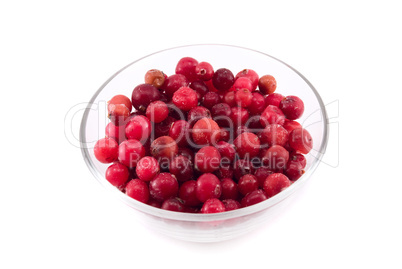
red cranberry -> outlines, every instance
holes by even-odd
[[[265,94],[271,94],[275,92],[276,88],[276,81],[274,77],[270,75],[265,75],[259,78],[258,85],[259,90]]]
[[[215,170],[215,174],[219,179],[228,178],[233,178],[234,172],[230,165],[230,163],[224,164],[225,160],[227,161],[227,158],[222,158],[221,162],[221,166],[216,172]]]
[[[251,160],[243,159],[238,159],[234,164],[234,175],[235,179],[239,180],[241,177],[247,174],[253,174],[255,169],[254,168],[254,167],[250,161]]]
[[[118,105],[123,104],[129,111],[130,113],[132,110],[132,104],[130,100],[127,96],[123,95],[115,95],[115,96],[111,98],[112,99],[108,101],[108,111],[110,114],[110,110],[109,109],[114,105]]]
[[[144,181],[149,181],[153,179],[160,171],[160,169],[158,161],[154,158],[149,156],[146,156],[139,160],[137,164],[136,169],[136,173],[139,179],[143,180]]]
[[[192,89],[188,87],[182,87],[176,91],[173,95],[172,101],[178,108],[184,111],[188,111],[197,106],[198,102],[198,100],[197,93]]]
[[[235,90],[244,89],[248,89],[250,92],[253,91],[253,87],[252,83],[250,79],[246,77],[240,77],[236,79],[233,86]]]
[[[216,145],[216,147],[219,152],[221,156],[221,158],[227,158],[229,162],[232,162],[234,160],[236,152],[234,146],[224,141],[219,141]]]
[[[151,134],[151,124],[148,118],[144,116],[140,115],[132,118],[130,120],[127,124],[125,128],[125,135],[128,139],[132,139],[139,140],[143,145],[147,141]]]
[[[230,199],[226,199],[221,202],[223,203],[225,207],[225,211],[230,211],[241,208],[241,204],[236,200]]]
[[[146,115],[150,121],[157,123],[159,123],[166,119],[168,117],[169,111],[168,107],[167,107],[166,103],[165,103],[161,101],[154,101],[149,104],[146,110]]]
[[[284,171],[284,173],[291,181],[295,181],[301,177],[304,173],[305,172],[301,166],[297,162],[293,162],[289,161]]]
[[[168,116],[165,120],[159,123],[153,125],[153,128],[155,137],[167,136],[172,125],[176,120],[176,119],[170,116]]]
[[[190,126],[192,126],[199,120],[203,118],[211,118],[211,114],[209,110],[206,108],[202,106],[197,106],[189,111],[187,117],[188,123],[189,121]]]
[[[260,115],[264,110],[266,106],[264,97],[259,93],[257,92],[253,92],[252,95],[251,103],[247,108],[251,115]]]
[[[257,178],[253,175],[249,174],[246,174],[239,179],[238,184],[238,191],[244,196],[253,191],[258,189],[259,186]]]
[[[214,72],[214,70],[211,64],[207,62],[200,62],[195,68],[195,72],[197,76],[198,79],[205,81],[212,79]]]
[[[130,168],[134,168],[137,164],[139,160],[145,156],[145,150],[144,146],[140,143],[140,141],[134,139],[130,139],[121,143],[118,148],[118,158],[120,162]]]
[[[270,175],[269,175],[264,182],[263,187],[264,190],[268,198],[269,198],[277,194],[285,189],[291,185],[291,182],[284,174],[280,173],[274,173]]]
[[[291,120],[286,119],[283,125],[283,129],[284,127],[288,132],[289,133],[295,129],[300,128],[302,128],[302,126],[299,122]]]
[[[185,210],[184,206],[182,202],[176,198],[170,198],[162,202],[161,209],[178,212],[184,212]]]
[[[115,162],[108,167],[105,174],[106,179],[114,186],[120,188],[128,181],[130,173],[129,172],[128,168],[124,165],[118,162]]]
[[[241,71],[236,75],[236,79],[238,79],[241,77],[245,77],[249,79],[252,83],[252,89],[250,90],[254,91],[257,88],[258,84],[259,77],[257,73],[253,70],[249,69],[245,69]]]
[[[231,88],[235,81],[235,79],[233,74],[229,69],[223,68],[219,68],[221,69],[216,70],[212,78],[212,82],[214,87],[220,91],[225,91]]]
[[[198,80],[193,82],[188,86],[191,88],[195,91],[196,91],[197,95],[199,101],[201,101],[203,96],[207,93],[209,92],[209,90],[207,86],[204,81]]]
[[[313,142],[312,138],[310,134],[307,130],[302,128],[297,128],[299,129],[294,129],[289,135],[289,146],[293,149],[302,153],[305,154],[309,153],[312,148],[313,144]]]
[[[269,124],[278,123],[276,124],[283,125],[285,121],[285,116],[281,110],[277,107],[272,105],[268,105],[270,106],[267,106],[261,115],[260,118],[261,125],[265,127],[266,126]]]
[[[130,114],[130,110],[123,104],[109,104],[108,107],[108,118],[116,125],[124,125],[126,121]]]
[[[214,92],[207,92],[203,97],[202,101],[202,105],[208,109],[212,109],[212,107],[220,102],[220,99],[219,94],[218,94]]]
[[[220,131],[221,135],[220,133],[220,141],[228,142],[231,138],[231,136],[230,131],[226,128],[221,128]]]
[[[112,138],[117,141],[116,142],[120,143],[125,140],[126,140],[125,131],[125,125],[116,125],[112,122],[109,122],[106,127],[105,132],[105,136],[108,137]]]
[[[260,167],[255,171],[254,175],[257,179],[259,187],[262,188],[265,180],[270,174],[275,173],[272,170],[265,167]]]
[[[188,145],[188,142],[190,138],[190,126],[188,122],[184,120],[178,120],[173,123],[169,131],[169,136],[173,138],[175,140],[179,147],[184,147]]]
[[[188,86],[189,84],[188,80],[187,79],[184,75],[180,74],[173,74],[165,79],[165,82],[163,86],[162,87],[168,97],[172,97],[173,95],[179,88]]]
[[[250,206],[261,202],[267,199],[267,197],[263,190],[259,189],[257,190],[255,190],[247,194],[241,201],[241,206],[244,207]]]
[[[285,97],[282,95],[278,93],[273,93],[266,96],[265,95],[265,100],[266,106],[272,105],[278,107],[279,107],[280,103]]]
[[[295,163],[301,167],[301,168],[305,168],[306,164],[306,159],[304,155],[300,153],[295,152],[291,152],[289,158],[289,162],[291,162]]]
[[[127,184],[125,188],[125,193],[130,197],[139,201],[143,203],[147,203],[149,199],[149,189],[147,184],[143,181],[139,179],[131,179]]]
[[[163,136],[158,138],[153,141],[150,147],[151,154],[160,161],[165,161],[170,162],[178,153],[178,148],[177,144],[174,139],[168,136]]]
[[[176,179],[172,174],[168,173],[159,173],[155,178],[150,181],[149,186],[149,191],[152,198],[159,201],[163,201],[170,198],[175,197],[178,193],[179,185]]]
[[[232,199],[237,200],[239,196],[238,185],[230,178],[223,178],[222,180],[221,178],[222,193],[220,197],[221,200],[228,199]]]
[[[190,206],[196,206],[200,205],[201,202],[198,199],[196,193],[197,181],[193,180],[188,180],[181,185],[179,191],[179,198],[183,201],[185,205]]]
[[[270,124],[265,127],[265,129],[261,132],[260,136],[262,144],[267,144],[268,147],[271,147],[273,145],[278,145],[283,146],[287,143],[289,136],[288,132],[285,128],[278,124]]]
[[[280,103],[279,107],[282,111],[288,120],[295,120],[301,117],[304,111],[304,104],[302,100],[299,97],[295,96],[286,96]]]
[[[155,101],[160,100],[161,96],[161,95],[158,89],[154,86],[150,84],[141,84],[137,86],[133,90],[132,94],[132,98],[131,100],[134,107],[138,110],[142,111],[146,111],[146,109],[151,102]]]
[[[150,84],[156,87],[157,88],[161,88],[163,85],[165,81],[165,74],[161,71],[156,69],[152,69],[148,71],[147,71],[144,78],[144,82],[147,84]]]
[[[192,164],[188,158],[184,156],[178,156],[174,158],[170,164],[169,170],[176,178],[179,182],[183,182],[189,180],[193,177],[193,169]]]
[[[117,160],[118,154],[118,150],[119,146],[117,142],[112,138],[108,137],[100,139],[96,142],[96,143],[94,147],[94,154],[97,160],[102,163],[111,163]]]
[[[249,115],[248,111],[244,108],[240,107],[232,107],[231,110],[231,118],[234,125],[234,126],[238,127],[237,126],[245,125],[248,119],[249,119]]]
[[[233,143],[240,158],[244,159],[245,158],[251,159],[252,158],[258,155],[260,148],[260,142],[258,138],[255,134],[248,132],[246,132],[241,134],[235,139]]]
[[[193,150],[189,149],[190,148],[186,148],[182,147],[184,148],[179,148],[178,155],[181,155],[187,157],[190,161],[192,164],[194,161],[194,154]]]
[[[212,107],[211,111],[213,119],[216,121],[219,126],[224,127],[230,127],[231,125],[231,109],[229,105],[225,103],[218,103]]]
[[[246,108],[249,107],[252,101],[253,96],[249,89],[240,89],[236,91],[235,95],[235,99],[236,103],[238,106]]]
[[[207,146],[202,148],[195,154],[195,168],[200,171],[205,173],[209,173],[219,169],[220,162],[221,160],[221,156],[219,152],[215,147],[211,146]]]
[[[274,145],[266,150],[264,155],[262,158],[263,165],[266,167],[277,171],[285,168],[287,163],[289,159],[289,153],[286,149],[281,146],[277,145]]]
[[[225,206],[220,200],[216,198],[211,198],[213,199],[208,199],[203,205],[201,209],[201,213],[207,214],[212,213],[217,213],[224,212],[225,210]]]
[[[213,145],[217,143],[219,141],[220,137],[220,128],[218,124],[213,120],[208,118],[202,118],[195,123],[192,130],[192,137],[194,142],[198,145]]]
[[[196,72],[196,68],[198,64],[198,62],[196,59],[189,57],[184,57],[180,59],[176,66],[175,73],[184,75],[187,79],[189,82],[197,80],[198,76]]]
[[[198,199],[202,202],[204,202],[212,198],[219,198],[221,194],[222,190],[221,184],[218,178],[214,175],[210,173],[204,173],[204,174],[200,176],[197,180],[196,191],[196,195]]]
[[[236,106],[235,93],[234,91],[229,91],[225,93],[223,97],[223,102],[228,104],[231,108],[232,107]]]

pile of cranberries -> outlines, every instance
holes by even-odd
[[[105,138],[98,140],[94,148],[94,155],[100,163],[111,163],[107,169],[105,177],[113,185],[132,198],[152,206],[173,211],[193,213],[215,213],[233,210],[255,204],[270,198],[285,189],[302,176],[306,163],[305,155],[312,149],[312,137],[296,120],[301,117],[304,111],[304,102],[296,96],[284,96],[275,92],[277,83],[274,77],[270,75],[259,76],[256,72],[247,68],[234,75],[229,69],[221,68],[216,70],[207,62],[200,62],[190,57],[183,57],[177,64],[174,74],[168,76],[159,70],[153,69],[146,72],[143,84],[138,85],[133,89],[131,99],[123,95],[116,95],[108,101],[108,116],[110,120],[105,131]]]

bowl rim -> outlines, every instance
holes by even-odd
[[[324,102],[318,92],[310,82],[297,70],[288,64],[277,58],[263,52],[256,50],[234,45],[222,44],[192,44],[173,47],[157,51],[142,57],[124,66],[103,83],[90,100],[84,112],[81,122],[79,134],[81,151],[84,159],[89,169],[97,180],[106,188],[117,195],[124,203],[133,208],[149,215],[165,219],[194,222],[206,222],[231,219],[253,214],[264,210],[275,205],[286,198],[293,193],[299,188],[309,179],[319,164],[326,150],[329,134],[329,130],[328,125],[329,121]],[[253,52],[277,61],[295,72],[299,77],[303,79],[313,92],[319,104],[322,118],[324,122],[322,144],[315,157],[315,159],[310,168],[304,173],[302,177],[292,184],[292,185],[276,195],[266,200],[251,206],[230,211],[210,214],[190,213],[176,212],[165,210],[148,205],[131,198],[110,184],[104,177],[95,167],[89,157],[89,149],[85,147],[86,141],[86,125],[91,107],[99,94],[107,84],[128,67],[148,57],[168,51],[197,46],[200,47],[214,46],[221,47],[229,47]]]

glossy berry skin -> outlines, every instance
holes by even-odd
[[[167,77],[163,86],[162,87],[168,97],[172,97],[173,95],[179,88],[188,86],[189,84],[189,82],[185,76],[181,74],[174,74],[172,75]]]
[[[201,101],[203,96],[207,93],[209,92],[209,90],[207,86],[204,81],[198,80],[197,81],[193,81],[189,86],[191,88],[195,91],[196,91],[197,95],[199,101]]]
[[[298,119],[303,115],[304,109],[304,104],[302,100],[299,97],[295,96],[286,96],[280,103],[279,107],[282,111],[286,117],[286,118],[290,120],[294,120]]]
[[[168,136],[169,132],[170,129],[172,125],[176,120],[176,119],[170,116],[168,116],[165,120],[159,123],[157,123],[153,124],[153,132],[156,138],[163,136]]]
[[[197,93],[192,89],[188,87],[182,87],[175,92],[174,92],[172,100],[174,104],[175,105],[180,109],[184,111],[188,111],[197,106],[198,102],[198,100]]]
[[[178,154],[178,146],[174,139],[168,136],[163,136],[156,139],[151,143],[150,150],[152,155],[159,161],[161,161],[161,159],[165,159],[163,160],[169,162]]]
[[[134,168],[137,164],[139,160],[145,156],[145,150],[144,146],[140,143],[140,141],[134,139],[130,139],[121,143],[118,148],[118,160],[123,164],[130,168]]]
[[[196,195],[196,191],[197,181],[195,180],[188,180],[181,185],[179,189],[179,198],[183,201],[186,206],[197,206],[201,204]]]
[[[278,107],[270,105],[265,108],[260,117],[260,122],[263,127],[265,127],[269,124],[273,124],[276,123],[280,125],[283,125],[285,121],[285,116],[281,110]]]
[[[179,147],[178,155],[184,156],[188,158],[192,164],[194,161],[194,154],[193,150],[189,149],[191,148],[182,147],[180,149]]]
[[[224,127],[230,127],[231,125],[231,108],[228,104],[224,103],[219,103],[215,105],[214,105],[211,110],[212,118],[216,121],[219,126]]]
[[[236,200],[232,199],[226,199],[221,202],[223,203],[225,207],[225,211],[230,211],[241,208],[241,204]]]
[[[299,129],[294,129],[289,135],[289,146],[293,149],[300,152],[301,153],[305,154],[309,153],[313,146],[313,142],[312,138],[310,134],[307,130],[302,128],[297,128]]]
[[[220,99],[219,94],[218,94],[214,92],[207,92],[203,97],[202,101],[202,105],[206,108],[210,110],[212,109],[212,107],[220,102]]]
[[[235,127],[243,125],[245,125],[247,121],[249,118],[249,113],[245,108],[239,107],[232,107],[231,110],[231,117],[233,124]]]
[[[226,92],[223,96],[222,102],[223,100],[223,102],[228,104],[231,108],[232,107],[236,106],[235,93],[234,91],[230,91]]]
[[[130,174],[128,168],[124,165],[118,162],[115,162],[108,167],[105,174],[105,178],[114,186],[118,188],[119,188],[123,187],[128,180]]]
[[[189,180],[192,179],[194,173],[192,164],[188,158],[184,156],[181,155],[174,158],[170,164],[169,169],[170,173],[174,175],[179,182],[184,182]]]
[[[288,132],[289,133],[295,129],[300,128],[302,128],[302,126],[299,122],[292,120],[290,120],[286,119],[283,125],[283,129],[284,127]]]
[[[123,125],[118,125],[116,126],[113,122],[109,122],[106,127],[105,130],[105,136],[108,137],[113,138],[117,143],[121,143],[122,141],[126,140],[125,131],[125,126]]]
[[[202,118],[195,123],[192,130],[192,137],[195,144],[200,145],[215,145],[220,139],[221,132],[220,129],[219,125],[213,120],[208,118]]]
[[[147,71],[144,78],[144,81],[146,84],[150,84],[154,86],[159,89],[160,88],[164,85],[165,79],[165,74],[161,71],[156,69],[152,69],[148,71]]]
[[[111,98],[112,99],[108,101],[108,111],[110,114],[110,107],[112,107],[112,105],[118,105],[123,104],[129,111],[130,113],[132,110],[132,104],[130,100],[127,96],[123,95],[115,95],[115,96]]]
[[[219,152],[215,147],[211,146],[206,146],[202,148],[195,154],[195,158],[194,165],[197,170],[204,173],[209,173],[215,171],[219,169],[221,158],[221,156]]]
[[[236,153],[236,151],[233,145],[228,143],[228,142],[223,141],[219,141],[215,146],[219,152],[221,156],[221,158],[226,158],[229,162],[230,163],[234,160]]]
[[[252,95],[251,103],[250,104],[247,108],[251,115],[260,115],[264,110],[266,106],[264,96],[257,92],[253,92]]]
[[[275,92],[277,85],[276,81],[274,77],[270,75],[265,75],[261,77],[260,76],[258,83],[258,87],[261,92],[265,94],[271,94]]]
[[[140,84],[133,89],[131,101],[132,101],[132,105],[138,110],[145,112],[149,104],[154,101],[160,100],[161,96],[161,95],[158,89],[154,86],[150,84]]]
[[[185,210],[185,208],[182,202],[176,198],[170,198],[162,202],[161,209],[162,209],[170,211],[180,212],[184,212]]]
[[[281,101],[285,98],[282,94],[277,93],[273,93],[266,96],[265,97],[266,106],[272,105],[278,107],[279,107]]]
[[[247,194],[241,201],[241,206],[244,207],[250,206],[261,202],[267,199],[267,197],[263,190],[259,189],[257,190],[255,190]]]
[[[247,174],[253,174],[255,170],[253,164],[249,161],[251,160],[244,159],[240,159],[234,162],[233,170],[235,180],[238,180],[243,176]]]
[[[233,85],[235,81],[235,79],[233,74],[229,69],[223,68],[219,68],[221,69],[216,70],[212,78],[212,82],[214,87],[219,91],[225,91],[230,89]]]
[[[257,178],[253,175],[249,174],[246,174],[239,179],[238,184],[238,191],[244,196],[253,191],[258,189],[259,186]]]
[[[200,62],[195,68],[195,72],[198,79],[205,81],[211,80],[214,74],[214,70],[211,64],[207,62]]]
[[[219,198],[222,192],[221,182],[220,181],[214,174],[208,173],[204,173],[197,179],[196,190],[196,195],[198,200],[202,202],[204,202],[212,198]]]
[[[247,132],[243,132],[245,133],[240,134],[234,141],[233,143],[240,158],[244,159],[245,158],[251,159],[252,158],[258,155],[258,154],[260,150],[260,141],[258,137],[253,133]]]
[[[172,174],[168,173],[159,173],[155,178],[150,181],[149,186],[149,191],[152,198],[158,201],[163,201],[170,198],[175,197],[177,196],[179,188],[179,185],[176,178]]]
[[[221,163],[221,167],[217,170],[214,172],[216,176],[220,179],[227,178],[233,178],[234,172],[231,166],[230,165],[222,164],[225,162],[226,158],[222,158]]]
[[[139,179],[131,179],[127,184],[125,188],[125,191],[126,195],[143,203],[147,203],[150,197],[149,193],[149,189],[146,183],[143,181]]]
[[[201,209],[201,213],[205,214],[216,213],[224,212],[225,210],[225,206],[220,200],[216,198],[211,198],[213,199],[208,199],[203,205]]]
[[[160,171],[160,169],[158,161],[154,158],[149,156],[144,156],[146,157],[141,158],[137,164],[136,169],[136,174],[138,178],[144,181],[151,181]]]
[[[211,114],[210,110],[202,106],[197,106],[189,111],[187,115],[187,120],[190,125],[191,126],[192,126],[198,121],[201,119],[206,118],[211,118]]]
[[[234,182],[232,178],[223,178],[222,180],[221,178],[222,193],[220,197],[221,200],[228,199],[232,199],[237,200],[239,196],[238,186],[236,182]]]
[[[143,145],[148,140],[151,134],[152,129],[150,120],[146,117],[141,115],[137,116],[135,116],[129,120],[130,121],[126,124],[125,131],[125,136],[129,139],[134,139],[140,141]]]
[[[190,138],[190,126],[188,122],[184,120],[178,120],[173,123],[169,131],[169,136],[174,139],[179,147],[184,147],[188,145],[188,142]]]
[[[295,181],[301,177],[304,173],[305,172],[303,168],[296,162],[293,162],[289,161],[284,171],[284,173],[291,181]]]
[[[180,59],[176,66],[175,71],[176,74],[180,74],[185,76],[189,82],[190,82],[194,81],[198,79],[198,76],[196,72],[196,68],[198,64],[198,62],[196,59],[189,57],[184,57]]]
[[[304,155],[300,153],[296,152],[291,152],[289,158],[289,162],[287,163],[291,162],[296,164],[302,168],[305,168],[306,166],[306,159]]]
[[[266,167],[260,167],[255,171],[254,175],[257,179],[259,187],[262,188],[265,180],[268,176],[274,173],[274,171]]]
[[[275,124],[270,124],[266,126],[264,130],[260,133],[261,143],[265,144],[269,147],[276,145],[284,146],[288,141],[289,137],[289,133],[288,132],[285,128],[278,124],[273,123]]]
[[[119,146],[117,142],[112,138],[108,137],[100,139],[96,142],[96,143],[94,147],[94,154],[97,160],[102,163],[111,163],[117,160],[118,154],[118,150]]]
[[[289,153],[284,147],[277,145],[275,145],[267,149],[264,154],[261,159],[262,159],[263,165],[268,168],[276,171],[280,171],[280,170],[285,168],[287,163],[289,159]]]
[[[123,104],[109,104],[108,107],[108,117],[112,123],[113,122],[116,125],[124,125],[126,121],[130,114],[130,110]]]
[[[250,106],[251,105],[253,96],[250,90],[246,89],[238,89],[235,94],[235,99],[236,103],[238,106],[246,108]]]
[[[236,74],[236,79],[241,78],[239,77],[244,77],[248,78],[251,82],[252,83],[252,87],[251,91],[257,90],[256,89],[258,85],[259,77],[257,73],[254,70],[250,69],[245,69]]]
[[[263,187],[264,190],[268,198],[269,198],[277,194],[285,189],[291,185],[291,182],[284,174],[280,173],[274,173],[270,175],[269,175],[264,182]]]
[[[252,83],[250,79],[246,77],[240,77],[235,80],[233,87],[235,90],[244,89],[248,89],[250,92],[253,91],[253,87]]]
[[[154,101],[149,104],[146,110],[146,115],[149,120],[155,123],[159,123],[166,119],[168,117],[169,111],[168,107],[165,102],[159,101]]]

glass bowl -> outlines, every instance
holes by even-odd
[[[121,69],[104,83],[91,99],[83,115],[80,132],[80,141],[84,160],[97,180],[113,194],[139,214],[139,220],[149,227],[165,235],[183,240],[197,242],[213,242],[227,240],[244,234],[270,220],[275,213],[286,208],[286,199],[300,189],[312,175],[323,157],[328,139],[328,120],[324,104],[318,93],[307,79],[292,67],[281,61],[269,55],[257,51],[235,46],[221,45],[192,45],[168,49],[154,53],[131,63]],[[254,69],[260,76],[267,74],[273,75],[277,81],[277,92],[285,95],[297,95],[304,101],[305,109],[303,116],[298,120],[311,135],[314,143],[313,148],[306,157],[307,163],[304,175],[289,187],[278,194],[258,204],[232,211],[212,214],[181,213],[159,209],[137,201],[127,196],[109,183],[104,176],[108,164],[102,164],[95,159],[93,152],[93,147],[97,140],[104,137],[105,127],[108,122],[106,115],[106,101],[117,94],[124,94],[131,98],[131,93],[134,87],[143,82],[146,71],[153,69],[162,70],[166,75],[174,74],[175,67],[179,59],[186,56],[211,63],[215,70],[225,67],[231,70],[234,74],[246,68]]]

